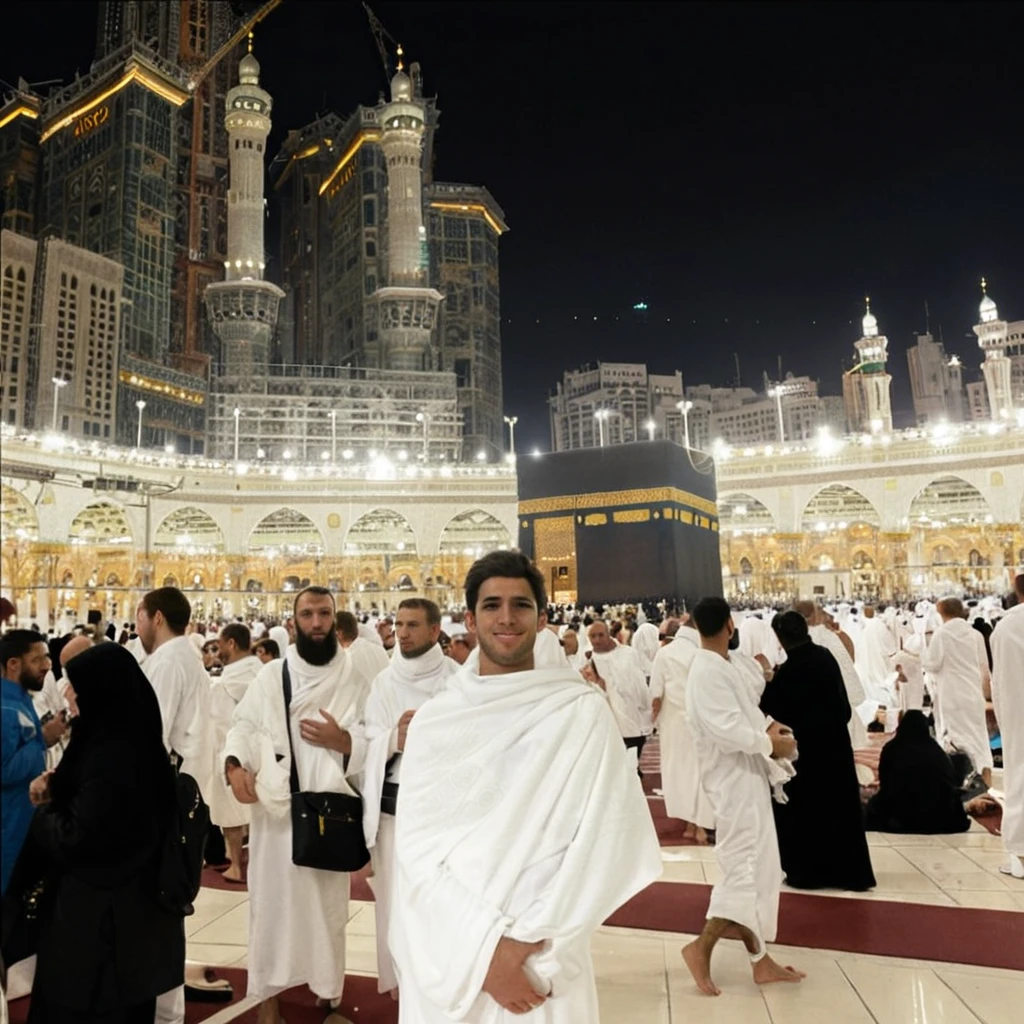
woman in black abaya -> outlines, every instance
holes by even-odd
[[[788,886],[804,889],[835,888],[862,892],[876,885],[863,823],[859,786],[848,729],[851,712],[840,668],[830,652],[810,640],[805,619],[794,611],[775,616],[772,626],[788,657],[776,671],[761,700],[761,711],[793,728],[798,748],[795,777],[784,788],[790,802],[773,804],[782,865]]]
[[[950,834],[964,832],[970,828],[970,820],[964,809],[958,777],[951,760],[931,735],[927,719],[922,712],[914,710],[905,713],[895,735],[882,749],[879,764],[879,790],[869,801],[866,814],[866,823],[869,830],[915,834]]]
[[[31,855],[47,865],[46,896],[40,922],[38,960],[28,1024],[153,1024],[156,996],[183,983],[184,935],[181,917],[166,912],[157,901],[159,858],[176,805],[173,771],[162,741],[161,715],[154,691],[130,653],[115,643],[102,643],[73,658],[64,668],[77,699],[79,715],[68,747],[56,771],[33,782],[34,800],[41,804],[30,831]]]

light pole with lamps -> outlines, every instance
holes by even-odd
[[[682,414],[683,418],[684,434],[684,445],[686,449],[690,449],[690,440],[688,422],[688,417],[689,413],[693,407],[693,402],[688,400],[677,402],[677,407]]]
[[[56,432],[58,428],[58,411],[59,397],[60,391],[69,384],[69,380],[55,376],[51,379],[54,386],[53,412],[52,419],[52,431]]]
[[[645,424],[645,427],[648,433],[649,439],[652,443],[655,438],[656,426],[656,422],[652,419],[648,419]]]
[[[239,432],[241,409],[236,405],[233,410],[234,424],[234,460],[237,464],[239,460]]]
[[[135,402],[138,413],[137,438],[136,448],[141,450],[143,416],[143,412],[147,404],[145,400],[140,399]]]
[[[336,423],[337,419],[337,410],[331,410],[329,415],[331,420],[331,459],[332,463],[336,462],[337,427]]]
[[[510,442],[510,454],[514,457],[516,453],[514,431],[518,420],[518,416],[504,416],[504,422],[509,426]]]
[[[784,390],[781,384],[769,390],[769,394],[776,399],[779,437],[780,444],[784,442],[784,423],[782,407],[782,399]]]
[[[608,409],[600,409],[593,413],[598,422],[599,432],[599,446],[603,448],[605,445],[605,439],[604,424],[608,419],[610,414]]]
[[[417,422],[422,423],[423,427],[423,456],[425,460],[429,458],[429,445],[428,434],[430,417],[428,413],[422,412],[416,414],[415,418]]]

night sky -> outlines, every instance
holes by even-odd
[[[565,369],[601,359],[646,361],[654,371],[682,370],[687,383],[732,384],[738,353],[743,384],[758,387],[763,371],[807,373],[820,380],[822,393],[841,393],[841,365],[852,356],[866,293],[888,338],[897,423],[909,424],[912,413],[904,350],[924,327],[927,300],[933,330],[974,369],[980,358],[973,333],[983,273],[1005,319],[1024,319],[1024,103],[1019,48],[1024,35],[1024,4],[428,3],[373,2],[376,15],[424,71],[426,92],[436,94],[442,112],[435,169],[438,179],[487,185],[504,210],[511,229],[500,244],[506,413],[518,415],[517,447],[549,446],[546,395]],[[273,143],[329,108],[346,115],[358,102],[373,104],[386,80],[360,4],[286,1],[256,31],[263,84],[275,98]],[[37,82],[87,69],[94,46],[94,3],[13,4],[0,39],[0,77]],[[640,300],[649,304],[646,323],[631,311]]]

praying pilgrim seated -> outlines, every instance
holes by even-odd
[[[964,808],[957,774],[949,757],[931,736],[927,720],[922,712],[913,710],[905,713],[895,735],[882,750],[879,762],[879,790],[868,803],[866,810],[866,828],[870,831],[921,834],[948,834],[968,831],[970,820]]]

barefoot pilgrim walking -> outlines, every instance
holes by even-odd
[[[717,820],[715,855],[724,877],[712,890],[704,931],[681,952],[699,989],[710,996],[721,994],[711,977],[711,955],[720,938],[740,939],[748,950],[755,982],[798,981],[805,975],[793,968],[780,966],[767,954],[766,943],[775,939],[782,872],[772,808],[772,788],[788,776],[771,758],[794,758],[796,742],[788,727],[765,718],[758,705],[764,681],[754,662],[729,650],[735,629],[729,606],[723,598],[705,598],[696,605],[691,616],[701,636],[701,650],[694,655],[687,682],[686,706],[697,747],[704,788]]]
[[[396,820],[396,884],[389,940],[400,980],[400,1024],[445,1024],[452,1021],[501,1024],[527,1012],[536,1024],[597,1024],[600,1015],[590,951],[591,934],[615,909],[661,874],[660,850],[641,786],[603,694],[569,668],[535,669],[534,646],[546,605],[543,576],[521,553],[497,550],[475,563],[466,578],[466,625],[477,634],[479,655],[418,711],[408,730]]]

